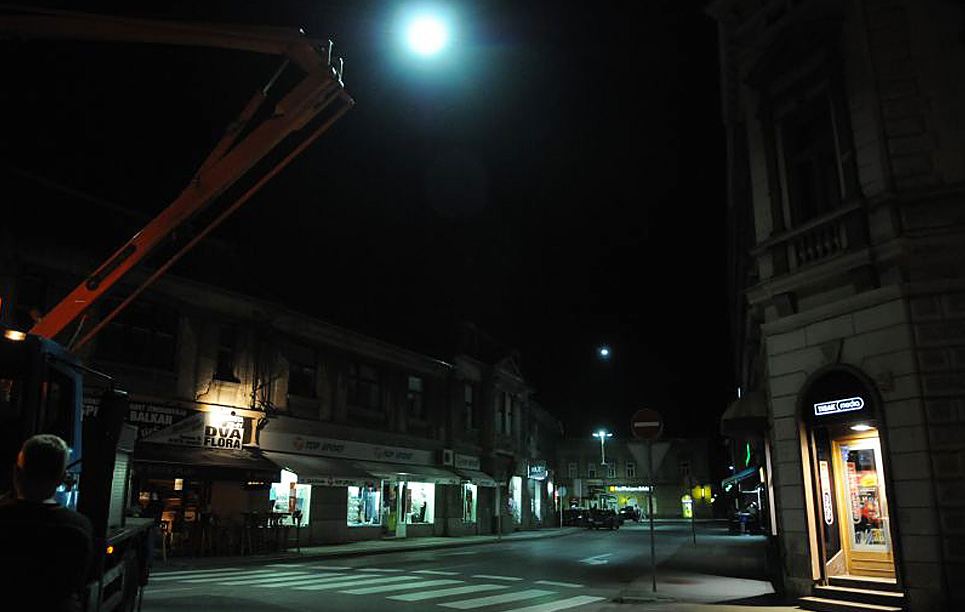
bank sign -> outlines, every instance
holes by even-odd
[[[817,416],[823,416],[860,410],[865,407],[865,401],[860,397],[854,397],[850,398],[823,402],[814,404],[814,414]]]

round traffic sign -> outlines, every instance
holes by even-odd
[[[663,423],[661,416],[657,411],[650,409],[641,409],[634,413],[631,419],[631,430],[637,439],[646,440],[650,440],[658,438],[661,432]]]

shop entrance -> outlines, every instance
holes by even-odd
[[[883,459],[877,430],[872,428],[860,434],[842,437],[832,440],[832,460],[837,493],[836,511],[843,559],[828,570],[844,570],[844,574],[894,579],[895,575],[890,528],[889,510],[885,485]]]
[[[894,582],[896,578],[886,474],[887,468],[879,434],[879,401],[876,391],[863,374],[854,368],[839,365],[815,377],[802,398],[802,415],[810,431],[814,499],[813,510],[819,529],[820,547],[823,551],[824,573],[827,577],[857,577]]]

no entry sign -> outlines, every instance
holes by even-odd
[[[631,419],[631,429],[635,438],[642,440],[652,440],[658,438],[662,429],[662,419],[660,415],[657,411],[650,409],[642,409],[635,412]]]

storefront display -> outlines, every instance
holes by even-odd
[[[402,514],[405,524],[433,523],[434,518],[435,484],[422,482],[401,482],[400,487],[402,498]]]
[[[348,486],[348,505],[347,522],[349,526],[374,526],[382,524],[382,485],[381,481],[371,481]]]
[[[518,476],[513,476],[510,480],[509,494],[507,501],[510,513],[516,523],[521,523],[522,478]]]
[[[307,525],[309,520],[310,507],[311,485],[298,484],[296,475],[290,471],[284,469],[281,473],[281,482],[272,483],[269,493],[269,498],[271,502],[272,513],[280,515],[279,523],[283,525],[296,525],[296,513],[300,514],[300,525]]]
[[[531,509],[532,515],[535,520],[540,521],[542,516],[541,511],[542,484],[540,480],[531,480]]]
[[[463,521],[468,522],[476,522],[477,498],[478,487],[475,484],[467,483],[462,485],[462,497]]]

